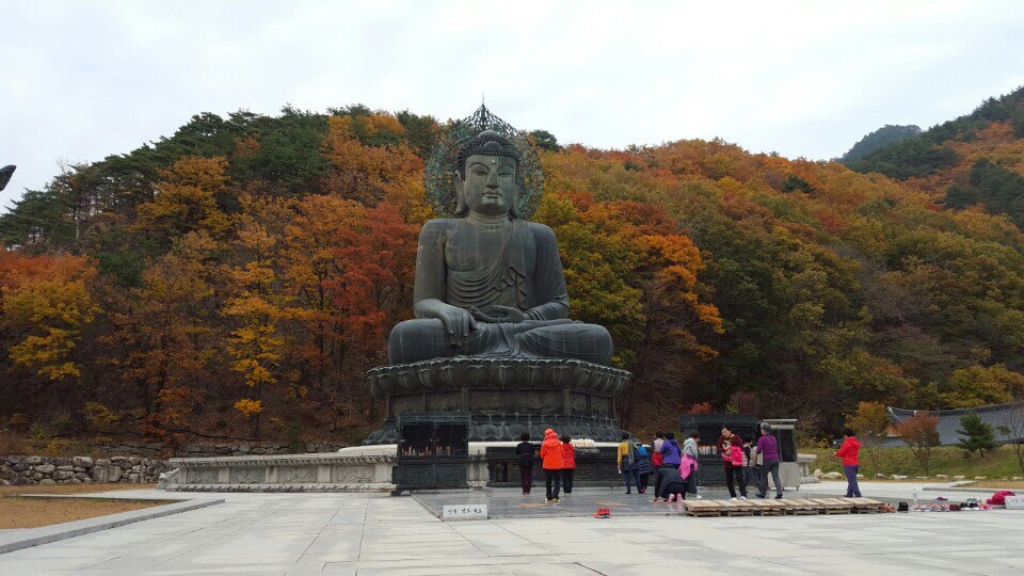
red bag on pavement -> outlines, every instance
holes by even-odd
[[[1015,496],[1014,492],[1007,490],[1003,490],[995,493],[992,497],[987,500],[987,503],[991,505],[1005,505],[1005,496]]]

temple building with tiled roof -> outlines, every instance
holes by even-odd
[[[1024,443],[1024,400],[1010,403],[969,408],[933,411],[925,411],[938,418],[937,429],[941,446],[955,446],[963,439],[957,431],[961,426],[960,419],[965,413],[976,412],[983,421],[992,427],[997,443]],[[914,416],[919,410],[888,407],[887,412],[893,426]],[[891,426],[889,435],[884,441],[883,446],[906,446]],[[1000,429],[1004,427],[1010,429],[1008,434]]]

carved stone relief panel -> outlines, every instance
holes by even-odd
[[[298,467],[286,466],[278,467],[278,483],[313,483],[317,481],[317,466],[304,466]]]
[[[219,483],[219,470],[216,468],[190,468],[188,474],[188,484],[215,484]]]
[[[365,482],[373,479],[373,469],[369,466],[332,466],[331,481],[335,483]]]
[[[232,467],[230,470],[230,478],[229,482],[233,484],[250,484],[263,483],[265,479],[265,468],[239,467]]]
[[[571,414],[576,415],[584,415],[589,413],[588,408],[587,395],[578,393],[573,393],[571,396]]]

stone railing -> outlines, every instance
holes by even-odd
[[[393,489],[392,471],[397,459],[393,448],[387,453],[351,455],[333,453],[277,455],[258,455],[208,458],[174,458],[168,463],[175,471],[168,476],[165,488],[169,491],[265,491],[269,492],[318,491],[377,491]]]
[[[38,485],[97,483],[156,483],[160,473],[166,471],[168,467],[165,461],[145,458],[138,456],[117,456],[107,459],[95,459],[84,456],[68,458],[33,456],[0,456],[0,485]]]
[[[191,443],[177,451],[176,456],[183,457],[206,457],[260,455],[332,452],[348,446],[342,443],[279,442],[235,442]],[[144,457],[153,457],[164,451],[166,447],[163,443],[150,443],[138,441],[113,442],[99,447],[100,452],[125,455],[140,455]]]

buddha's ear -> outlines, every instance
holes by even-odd
[[[465,194],[463,182],[461,175],[457,169],[453,175],[453,181],[456,191],[456,207],[454,216],[461,217],[467,213],[468,209],[465,199]]]
[[[520,193],[518,183],[513,188],[513,192],[510,210],[510,219],[519,219],[520,215],[518,211],[518,197]]]

